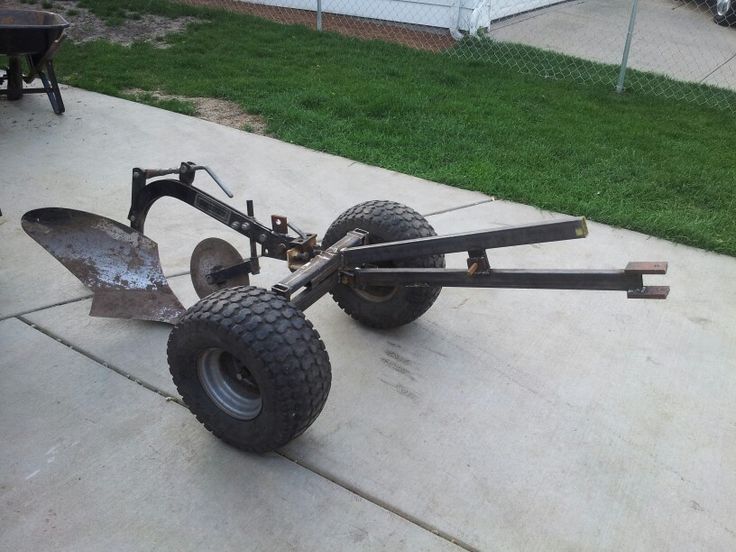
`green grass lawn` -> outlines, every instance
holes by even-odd
[[[167,50],[140,43],[128,48],[100,41],[82,45],[64,44],[57,64],[63,82],[117,96],[130,87],[190,96],[207,96],[231,100],[267,120],[269,133],[283,140],[451,185],[623,227],[736,256],[736,117],[733,113],[634,94],[618,95],[602,86],[587,86],[523,75],[503,65],[417,51],[390,44],[367,42],[227,13],[201,12],[152,0],[125,3],[139,12],[203,13],[210,22],[192,25],[186,33],[169,36]],[[119,3],[111,0],[83,0],[85,4],[115,22],[120,20]]]

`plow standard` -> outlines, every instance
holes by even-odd
[[[667,273],[666,262],[631,262],[623,270],[545,270],[499,269],[492,266],[486,252],[490,249],[587,237],[585,218],[571,218],[534,224],[438,236],[425,218],[410,208],[391,201],[371,201],[349,208],[334,221],[319,243],[316,234],[302,232],[284,216],[272,215],[270,227],[255,219],[252,200],[244,213],[194,186],[195,173],[205,170],[229,197],[233,195],[209,168],[186,162],[176,169],[155,170],[133,169],[129,226],[98,215],[65,208],[42,208],[25,213],[22,222],[25,231],[93,291],[91,316],[145,319],[175,324],[168,341],[168,365],[182,398],[193,413],[216,436],[241,449],[258,452],[271,451],[291,441],[309,427],[322,410],[330,389],[331,367],[324,343],[303,312],[328,292],[348,315],[373,328],[393,328],[415,321],[431,307],[443,287],[599,290],[626,292],[628,298],[666,299],[669,287],[644,285],[643,275]],[[170,288],[160,264],[157,244],[143,234],[149,208],[161,197],[174,197],[206,214],[251,240],[245,256],[223,239],[207,238],[196,247],[191,258],[191,279],[200,301],[186,310]],[[250,285],[250,275],[258,274],[261,256],[285,261],[292,273],[268,290]],[[467,269],[445,269],[445,254],[467,252]]]

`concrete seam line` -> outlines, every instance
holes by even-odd
[[[301,467],[359,497],[392,514],[393,514],[418,527],[437,536],[461,549],[471,552],[479,552],[479,549],[424,521],[398,508],[391,505],[382,499],[366,491],[361,490],[355,486],[310,464],[301,461],[288,455],[282,451],[275,451],[281,456],[287,460]]]
[[[0,322],[6,320],[14,318],[19,318],[26,315],[36,313],[44,310],[66,305],[69,304],[82,301],[93,297],[93,294],[85,295],[85,296],[67,300],[35,308],[30,310],[12,314],[0,318]]]
[[[170,274],[165,274],[166,279],[171,278],[179,277],[181,276],[190,274],[190,270],[186,270],[182,271]]]
[[[451,208],[436,211],[423,214],[424,217],[428,217],[443,214],[476,206],[497,201],[493,198],[489,198],[489,199],[476,202],[469,204]]]
[[[37,307],[33,309],[3,316],[0,316],[0,322],[10,319],[15,318],[21,319],[21,317],[65,305],[90,299],[94,297],[94,293],[92,293],[84,296]],[[173,278],[185,275],[190,274],[189,270],[166,275],[166,278]]]
[[[276,451],[280,456],[294,464],[305,469],[388,512],[399,517],[412,524],[441,538],[449,543],[469,552],[476,552],[480,550],[416,517],[393,506],[370,493],[361,490],[336,476],[327,473],[312,465],[303,463],[281,451]],[[165,398],[167,402],[173,402],[188,409],[181,399],[170,394],[106,361],[94,354],[77,347],[43,327],[21,316],[14,317],[31,328],[76,352],[88,359],[149,390]]]
[[[724,66],[725,65],[736,57],[736,53],[730,57],[717,66],[711,71],[702,78],[699,82],[702,83],[709,77]]]
[[[41,333],[98,364],[120,375],[144,388],[157,394],[163,397],[168,401],[175,402],[186,408],[182,400],[151,384],[108,362],[94,354],[75,346],[64,339],[54,334],[49,330],[21,316],[17,316],[16,318],[33,329]]]

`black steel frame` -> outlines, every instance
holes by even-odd
[[[247,213],[239,211],[193,185],[196,172],[202,170],[208,172],[228,196],[232,197],[232,194],[213,172],[206,167],[189,162],[185,162],[175,169],[150,170],[135,168],[132,175],[131,205],[128,217],[132,228],[143,233],[148,212],[155,202],[164,197],[172,197],[190,205],[240,234],[250,238],[250,257],[241,264],[231,267],[226,267],[210,275],[211,281],[224,281],[233,276],[243,273],[257,274],[260,270],[257,246],[261,246],[260,256],[268,257],[280,260],[287,260],[287,250],[308,250],[315,239],[316,235],[307,235],[295,237],[269,228],[255,219],[253,201],[247,200]],[[178,174],[180,179],[161,179],[149,183],[147,180],[170,174]]]
[[[639,269],[630,266],[622,270],[546,270],[496,269],[470,274],[467,270],[447,269],[416,269],[408,268],[400,269],[360,268],[344,272],[345,276],[355,288],[365,288],[371,286],[424,286],[535,289],[627,291],[629,298],[666,298],[666,291],[660,286],[644,286],[642,274],[663,274],[666,270],[666,263],[651,263],[655,266]]]
[[[492,268],[486,253],[487,249],[584,238],[589,234],[585,218],[572,218],[515,226],[375,244],[368,244],[368,232],[357,228],[330,247],[323,250],[317,247],[315,234],[291,236],[286,233],[286,217],[272,216],[272,229],[255,220],[252,201],[247,202],[247,213],[243,213],[193,186],[195,172],[202,170],[208,172],[229,197],[233,195],[208,167],[183,162],[178,169],[151,170],[133,169],[131,207],[128,217],[132,227],[143,234],[146,217],[152,205],[163,196],[181,200],[250,239],[250,258],[237,265],[220,269],[208,276],[208,280],[222,282],[233,276],[244,272],[256,274],[259,270],[257,244],[261,245],[261,256],[288,261],[293,273],[272,287],[272,291],[291,301],[303,311],[339,284],[356,288],[408,286],[626,291],[629,298],[664,299],[669,294],[668,286],[644,286],[643,274],[666,274],[667,262],[633,262],[622,270],[533,270]],[[467,269],[407,268],[375,268],[373,264],[449,253],[468,252]],[[148,179],[178,173],[179,180],[163,179],[147,183]]]
[[[310,267],[301,274],[291,276],[271,289],[290,300],[303,286],[310,295],[310,304],[314,302],[309,275],[325,279],[327,274],[339,283],[356,288],[408,286],[413,287],[451,287],[626,291],[629,298],[665,299],[670,289],[665,286],[645,286],[643,280],[644,274],[666,274],[667,262],[631,262],[624,270],[536,270],[491,268],[486,253],[486,249],[582,238],[588,236],[585,218],[578,218],[449,235],[366,245],[355,245],[339,242],[332,247],[341,246],[328,263]],[[419,268],[372,268],[371,264],[402,259],[454,253],[468,251],[468,269]],[[299,302],[302,293],[296,295],[295,302]]]

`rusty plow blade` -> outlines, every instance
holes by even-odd
[[[90,314],[92,316],[159,321],[174,324],[186,311],[169,286],[161,268],[157,243],[137,231],[116,221],[87,212],[62,208],[44,208],[30,211],[22,217],[22,228],[94,293]]]

